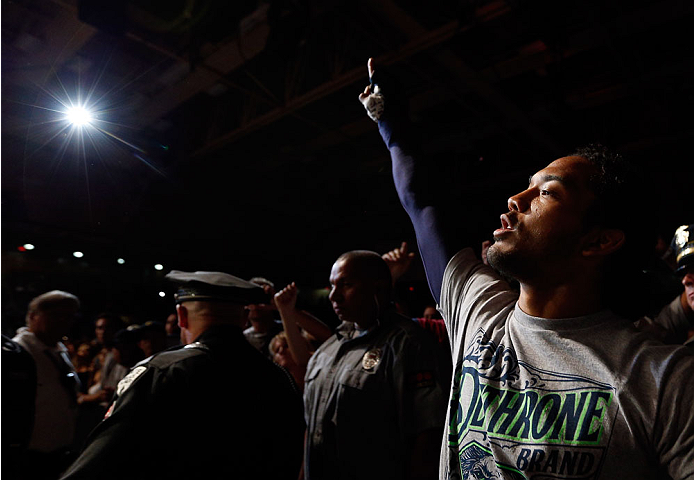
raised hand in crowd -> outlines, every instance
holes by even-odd
[[[324,342],[332,333],[329,327],[312,315],[302,310],[297,309],[296,305],[299,291],[297,285],[293,282],[274,295],[274,302],[280,314],[284,330],[275,336],[270,345],[270,350],[273,355],[273,361],[284,367],[291,373],[300,389],[303,390],[304,379],[308,362],[318,345]]]
[[[382,255],[383,260],[384,259],[390,270],[392,278],[394,284],[408,271],[411,266],[412,262],[416,256],[416,253],[409,251],[407,242],[403,241],[400,247],[392,250]]]

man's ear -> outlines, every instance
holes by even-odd
[[[605,256],[613,253],[621,248],[625,241],[625,236],[623,231],[618,229],[596,229],[588,234],[582,249],[583,257]]]
[[[178,320],[178,326],[182,329],[188,329],[188,311],[185,306],[181,304],[177,304],[176,309]]]

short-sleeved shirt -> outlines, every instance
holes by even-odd
[[[447,323],[453,351],[454,375],[439,475],[445,479],[475,478],[533,479],[612,478],[646,479],[667,478],[681,479],[694,477],[694,355],[687,347],[663,345],[638,332],[631,323],[607,311],[577,318],[549,319],[528,316],[517,305],[517,295],[494,271],[477,260],[471,249],[460,251],[449,263],[444,275],[440,309]]]
[[[336,329],[336,333],[315,352],[308,364],[304,392],[305,418],[307,425],[307,439],[305,453],[306,480],[354,478],[366,479],[403,478],[408,465],[408,450],[417,434],[430,429],[440,429],[443,425],[447,393],[442,388],[440,347],[432,336],[411,320],[391,311],[382,318],[378,326],[365,332],[355,329],[354,324],[345,322]]]

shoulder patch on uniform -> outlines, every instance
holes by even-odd
[[[131,371],[118,383],[116,391],[116,396],[121,396],[130,386],[133,382],[147,370],[147,367],[143,366],[137,366]]]

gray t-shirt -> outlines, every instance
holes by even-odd
[[[631,323],[605,311],[579,318],[547,319],[528,316],[517,307],[517,294],[490,268],[478,261],[470,248],[460,252],[449,262],[444,275],[440,308],[446,322],[451,342],[454,367],[453,383],[441,457],[440,476],[447,479],[524,479],[622,478],[637,479],[667,478],[665,471],[675,479],[694,478],[694,355],[686,347],[662,345],[637,332]]]

